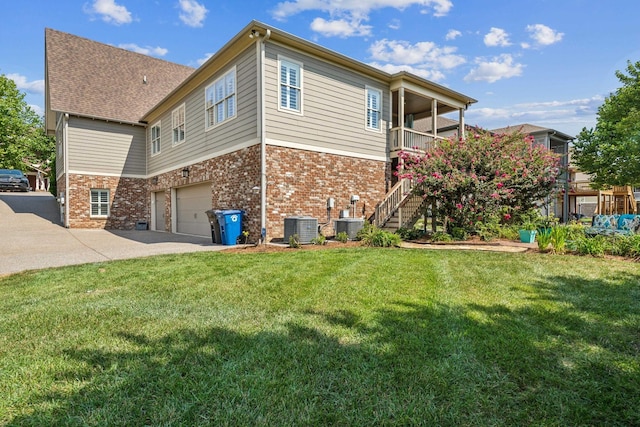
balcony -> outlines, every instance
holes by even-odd
[[[435,148],[439,140],[443,140],[445,138],[407,128],[398,127],[390,129],[390,150],[392,154],[397,153],[399,151],[415,151],[426,152]]]

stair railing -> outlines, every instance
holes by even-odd
[[[374,224],[379,227],[382,227],[393,215],[409,195],[413,186],[412,180],[407,179],[403,179],[398,181],[386,195],[384,199],[376,206],[375,211]]]

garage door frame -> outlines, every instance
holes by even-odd
[[[205,237],[210,235],[210,226],[205,212],[207,209],[211,209],[212,203],[212,182],[200,182],[199,183],[187,186],[177,187],[171,189],[171,222],[172,232],[178,234],[185,234],[203,236]],[[179,194],[181,190],[192,188],[197,186],[202,186],[204,191],[205,185],[207,189],[206,192],[207,194],[201,198],[201,206],[195,206],[198,208],[196,212],[198,216],[197,220],[201,225],[200,232],[194,232],[186,233],[182,230],[180,230],[179,223],[180,225],[179,211],[181,208],[179,205]],[[204,225],[206,221],[206,226]]]

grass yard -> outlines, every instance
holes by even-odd
[[[633,262],[570,256],[363,248],[341,248],[328,250],[246,254],[228,253],[199,253],[60,268],[0,278],[0,425],[123,425],[214,425],[218,426],[301,425],[546,425],[640,425],[640,265]]]

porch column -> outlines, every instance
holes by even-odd
[[[404,92],[404,88],[400,87],[398,90],[398,114],[399,136],[398,134],[399,140],[399,145],[401,150],[404,150],[404,127],[405,117],[404,109],[405,101]]]
[[[459,135],[458,135],[460,139],[465,140],[466,136],[465,128],[464,115],[464,109],[460,107],[459,112]]]
[[[431,109],[432,115],[432,133],[434,137],[434,142],[435,144],[435,139],[437,136],[437,118],[438,114],[437,107],[437,101],[436,99],[432,99],[432,105]]]

